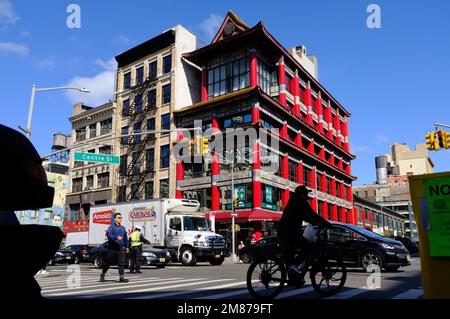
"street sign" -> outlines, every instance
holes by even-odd
[[[232,212],[231,215],[233,217],[238,217],[238,213],[236,212]]]
[[[119,156],[103,154],[92,153],[74,152],[74,160],[77,161],[95,162],[100,163],[105,163],[109,164],[118,165],[120,164],[120,158]]]

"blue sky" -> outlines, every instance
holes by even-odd
[[[355,185],[375,181],[374,156],[387,153],[392,142],[407,143],[411,148],[424,141],[424,134],[433,129],[433,122],[450,123],[450,109],[448,100],[450,65],[450,1],[358,1],[220,1],[147,1],[129,0],[119,6],[117,1],[50,1],[0,0],[0,123],[16,128],[18,124],[25,126],[32,83],[41,87],[71,84],[88,86],[93,92],[88,95],[70,95],[64,91],[37,93],[32,126],[32,141],[40,153],[48,154],[54,131],[70,132],[69,121],[72,103],[79,100],[94,106],[112,97],[113,57],[177,24],[182,24],[195,33],[202,39],[209,42],[228,10],[233,10],[248,24],[252,26],[262,19],[266,27],[286,48],[302,44],[319,59],[319,80],[352,114],[349,124],[352,152],[358,156],[352,165],[352,173],[359,178]],[[81,6],[81,29],[68,29],[66,8],[71,2]],[[365,23],[369,14],[365,11],[372,2],[381,7],[381,29],[369,29]],[[450,150],[430,153],[437,171],[450,171]]]

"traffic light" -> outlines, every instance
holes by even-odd
[[[194,156],[195,144],[194,138],[192,138],[189,142],[189,153],[192,155],[190,156]]]
[[[450,132],[444,132],[444,146],[446,149],[450,148]]]
[[[203,156],[204,155],[208,154],[209,150],[208,146],[209,140],[207,138],[203,138],[201,139],[202,143],[201,147],[202,151]]]
[[[426,139],[427,149],[431,151],[434,150],[436,150],[436,152],[439,148],[439,142],[437,138],[436,137],[436,132],[434,131],[426,134]]]
[[[438,135],[439,147],[442,148],[447,148],[445,147],[447,143],[446,144],[446,140],[445,131],[441,130],[438,131]]]
[[[239,202],[238,201],[238,197],[235,197],[234,200],[234,208],[236,208],[237,207]]]

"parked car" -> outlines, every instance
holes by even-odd
[[[402,243],[398,241],[386,238],[373,232],[357,226],[349,224],[334,224],[333,229],[326,230],[326,233],[320,232],[321,239],[325,239],[329,252],[333,255],[339,256],[348,266],[361,267],[366,271],[370,271],[370,265],[377,265],[382,269],[389,271],[394,271],[399,269],[400,267],[410,265],[410,253]]]
[[[55,254],[54,258],[47,263],[50,265],[54,265],[57,263],[65,263],[74,264],[76,259],[76,252],[68,248],[63,244],[62,243],[59,249]]]
[[[150,245],[144,244],[142,248],[142,254],[140,260],[142,266],[155,266],[158,268],[163,268],[171,261],[171,257],[169,252],[165,250],[151,247]],[[107,251],[108,247],[108,243],[107,241],[102,244],[91,249],[88,259],[89,262],[93,263],[94,267],[98,269],[102,267],[103,261]],[[127,254],[126,259],[126,268],[129,268],[131,262],[130,258],[130,254]]]
[[[239,251],[239,258],[245,263],[251,263],[255,257],[262,257],[267,254],[267,252],[272,250],[276,247],[279,242],[278,237],[267,237],[263,238],[252,244],[246,246]]]
[[[90,251],[96,246],[92,245],[69,245],[71,246],[67,246],[67,248],[76,252],[76,255],[75,264],[79,264],[81,262],[87,262],[89,261],[89,257]]]

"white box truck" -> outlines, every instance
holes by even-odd
[[[222,236],[211,231],[209,224],[203,213],[199,212],[199,202],[195,200],[181,199],[153,199],[155,200],[137,201],[91,207],[89,222],[89,233],[88,240],[89,244],[100,244],[106,241],[106,231],[112,221],[114,213],[122,213],[122,225],[126,228],[129,235],[135,225],[143,225],[143,234],[151,243],[153,247],[165,249],[171,253],[172,259],[180,261],[183,265],[192,266],[199,261],[208,261],[212,265],[219,265],[223,263],[226,252],[226,243]]]

